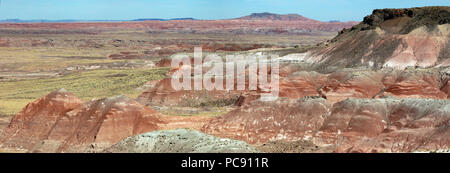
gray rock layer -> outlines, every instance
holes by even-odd
[[[246,143],[242,141],[216,137],[196,131],[185,129],[176,129],[178,130],[160,131],[156,131],[127,138],[105,150],[105,152],[116,153],[253,153],[257,152],[256,149],[250,146]]]

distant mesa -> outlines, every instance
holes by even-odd
[[[238,19],[243,20],[273,20],[290,21],[315,21],[317,20],[310,19],[300,15],[296,14],[289,14],[283,15],[266,12],[262,13],[252,13],[251,15],[238,18]]]
[[[141,105],[132,99],[122,96],[107,98],[84,103],[73,94],[64,90],[57,90],[35,101],[30,103],[19,113],[14,117],[9,125],[4,129],[4,133],[0,135],[0,142],[3,147],[21,148],[30,152],[72,152],[85,151],[89,149],[101,148],[103,146],[108,147],[126,137],[159,129],[159,123],[163,123],[160,119],[160,114],[150,108]]]

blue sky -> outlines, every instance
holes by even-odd
[[[69,19],[94,20],[94,19],[117,20],[124,20],[142,18],[168,18],[191,17],[199,19],[219,19],[234,18],[247,15],[256,12],[270,12],[282,14],[295,13],[314,19],[323,21],[336,20],[347,21],[351,20],[355,21],[359,21],[374,9],[381,8],[399,8],[440,5],[450,6],[450,0],[0,0],[0,19],[48,19],[52,20]]]

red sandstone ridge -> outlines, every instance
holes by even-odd
[[[393,96],[401,98],[424,98],[445,99],[447,98],[446,85],[440,83],[441,79],[438,70],[415,70],[393,71],[384,71],[352,70],[348,69],[346,70],[340,70],[329,75],[325,83],[320,86],[319,93],[329,101],[333,103],[339,102],[349,98],[378,98],[386,96]]]
[[[317,68],[325,72],[329,72],[337,68],[363,66],[376,69],[387,68],[404,69],[408,67],[424,67],[445,66],[448,61],[450,50],[447,45],[449,41],[449,29],[450,7],[423,7],[423,8],[375,10],[372,15],[366,17],[363,22],[349,29],[345,29],[336,37],[326,44],[326,46],[309,52],[306,59],[314,59],[318,63]]]
[[[168,116],[162,115],[150,108],[142,105],[132,99],[122,96],[107,98],[83,103],[73,94],[64,90],[59,90],[52,93],[27,105],[23,110],[13,118],[8,127],[5,128],[0,139],[0,146],[3,148],[20,149],[29,152],[93,152],[100,151],[114,144],[127,137],[143,133],[162,129],[167,130],[179,128],[187,128],[199,130],[211,118],[207,117],[190,117]]]
[[[108,147],[126,137],[159,129],[158,123],[163,123],[160,119],[160,114],[150,108],[144,106],[131,99],[124,96],[115,97],[92,101],[88,102],[64,115],[62,119],[55,125],[46,142],[52,147],[52,142],[61,140],[65,141],[57,148],[56,152],[67,151],[71,151],[76,152],[88,147],[88,146],[95,150],[97,148]],[[48,145],[43,145],[41,150],[45,150]]]
[[[53,129],[55,125],[61,118],[61,116],[81,105],[82,101],[73,94],[62,89],[58,91],[53,92],[42,98],[30,103],[19,113],[14,117],[8,126],[4,129],[4,133],[0,139],[0,143],[4,146],[11,147],[17,147],[29,150],[33,150],[36,146],[40,145],[41,141],[47,139],[48,135]]]
[[[92,101],[84,104],[72,94],[63,90],[52,92],[52,93],[27,105],[22,112],[15,116],[8,127],[4,130],[4,134],[1,140],[2,147],[7,147],[22,148],[28,151],[41,152],[74,152],[85,151],[88,149],[95,149],[115,143],[126,137],[154,130],[158,128],[158,123],[163,123],[159,119],[159,113],[132,100],[123,96],[116,97]]]

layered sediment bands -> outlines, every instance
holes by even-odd
[[[237,109],[232,111],[227,114],[212,120],[203,127],[202,131],[208,134],[227,138],[231,138],[245,141],[251,144],[262,144],[272,140],[299,140],[304,138],[308,139],[313,135],[315,131],[319,129],[323,122],[327,118],[330,106],[325,100],[320,98],[318,99],[304,99],[300,100],[286,99],[279,100],[275,102],[263,102],[256,100],[242,106]]]
[[[259,94],[266,93],[260,88],[264,85],[256,82],[256,86],[250,86],[250,76],[254,74],[259,78],[260,70],[252,71],[247,67],[244,71],[235,73],[231,89],[227,89],[227,78],[231,76],[224,75],[222,83],[222,90],[218,89],[207,90],[204,83],[202,76],[197,76],[192,73],[191,78],[191,89],[187,89],[175,90],[172,79],[174,73],[187,66],[182,66],[173,68],[167,73],[169,77],[157,82],[153,87],[145,91],[138,97],[138,101],[144,105],[163,106],[224,106],[236,104],[237,99],[241,96],[246,96],[253,95],[252,99],[257,99]],[[280,64],[279,74],[280,78],[279,82],[271,81],[271,68],[268,64],[267,76],[268,80],[266,85],[270,88],[278,84],[279,97],[300,98],[307,96],[320,96],[318,89],[325,82],[327,75],[314,72],[303,71],[303,67],[293,64]],[[163,59],[156,66],[167,66],[171,64],[171,59]],[[195,89],[195,79],[200,79],[201,86],[200,90]],[[210,68],[203,67],[203,76]],[[191,64],[194,64],[194,60],[191,58]],[[240,63],[238,61],[230,63]],[[250,97],[245,97],[247,101]],[[242,84],[243,88],[239,88]],[[243,83],[240,82],[242,78]]]
[[[424,70],[404,70],[400,71],[396,70],[392,71],[386,70],[377,71],[357,70],[340,70],[329,75],[325,83],[320,87],[319,91],[321,95],[331,102],[334,103],[350,98],[379,98],[387,96],[393,96],[401,98],[423,98],[446,99],[448,94],[446,92],[446,84],[447,79],[441,79],[438,71],[430,69]]]
[[[450,23],[450,7],[444,6],[438,7],[424,7],[404,9],[380,9],[374,10],[372,14],[364,18],[361,28],[364,29],[373,29],[378,26],[381,26],[385,28],[391,28],[393,33],[408,33],[417,28],[424,26],[434,26],[442,24]]]
[[[201,130],[204,125],[214,118],[210,116],[178,116],[162,115],[160,120],[164,122],[160,124],[159,125],[159,129],[164,130],[168,130],[184,128],[188,129],[197,130]]]
[[[404,69],[408,67],[425,67],[444,66],[448,65],[447,61],[449,56],[448,47],[450,26],[448,18],[450,18],[450,8],[446,7],[422,7],[424,8],[401,9],[393,9],[375,10],[372,15],[366,17],[363,22],[348,29],[342,31],[324,47],[308,52],[306,59],[315,59],[315,65],[318,70],[325,72],[332,72],[339,68],[362,66],[375,69],[387,68]]]
[[[245,142],[229,139],[220,138],[201,133],[201,132],[182,129],[176,129],[178,130],[162,131],[157,131],[143,134],[127,138],[107,149],[105,152],[120,153],[253,153],[257,152],[255,148],[245,143]]]
[[[439,80],[440,78],[438,73],[431,71],[408,71],[394,71],[386,74],[383,79],[383,83],[385,87],[384,91],[380,96],[393,96],[405,98],[425,98],[446,99],[448,95],[440,89],[440,85]]]
[[[32,150],[44,140],[47,139],[54,128],[57,122],[61,119],[63,115],[81,105],[82,101],[73,94],[62,89],[51,93],[42,98],[30,103],[19,113],[13,118],[8,126],[4,129],[3,134],[0,139],[0,141],[3,147],[19,148],[21,149]]]
[[[443,86],[441,90],[445,93],[447,94],[447,99],[450,99],[450,82],[448,79],[447,81]]]
[[[314,96],[326,98],[330,103],[336,103],[344,100],[348,98],[381,98],[387,96],[393,96],[401,98],[424,98],[447,99],[448,95],[448,77],[442,77],[438,69],[419,69],[397,70],[378,70],[378,71],[359,69],[345,69],[339,70],[330,74],[323,74],[312,71],[303,71],[303,69],[289,65],[283,65],[280,69],[280,77],[279,82],[272,83],[272,85],[278,85],[279,97],[297,99]],[[247,70],[245,75],[246,79],[245,83],[246,89],[237,91],[237,82],[235,78],[234,89],[230,91],[222,90],[213,90],[209,91],[204,88],[198,91],[194,90],[194,80],[191,81],[191,90],[183,90],[177,91],[173,89],[171,78],[167,78],[157,82],[154,87],[143,92],[138,98],[139,102],[145,105],[166,106],[196,106],[233,105],[240,96],[255,95],[254,99],[262,93],[259,87],[254,90],[248,90],[249,80],[249,71]],[[177,68],[169,72],[171,74],[180,68]],[[226,88],[225,81],[223,88]]]
[[[447,93],[447,99],[449,99],[450,97],[450,69],[447,69],[441,72],[442,75],[441,78],[440,82],[441,80],[441,91],[445,93],[446,95]]]
[[[280,79],[279,86],[279,96],[281,97],[292,98],[302,98],[306,96],[320,96],[320,94],[318,90],[325,82],[327,78],[327,75],[320,74],[315,72],[311,72],[301,71],[300,72],[296,72],[286,77]]]
[[[160,114],[150,108],[144,106],[131,99],[124,96],[118,96],[116,97],[108,98],[89,102],[66,114],[55,126],[53,130],[48,137],[48,148],[53,148],[51,143],[55,141],[58,142],[64,140],[55,152],[72,151],[76,152],[89,147],[95,150],[96,147],[100,148],[111,145],[126,137],[158,129],[158,123],[163,123],[160,119]],[[43,144],[42,149],[46,149],[47,145]]]
[[[152,88],[145,91],[138,97],[138,101],[144,105],[161,106],[201,107],[210,106],[227,106],[234,105],[238,98],[242,95],[253,93],[261,92],[260,86],[257,82],[256,86],[250,86],[250,73],[254,73],[256,77],[260,74],[260,70],[252,71],[248,68],[241,71],[234,72],[230,75],[226,74],[226,69],[223,70],[224,75],[217,78],[218,82],[214,76],[208,76],[209,70],[213,71],[212,67],[217,68],[209,62],[203,61],[203,64],[209,64],[204,66],[197,66],[181,65],[177,67],[174,67],[167,73],[168,77],[160,81]],[[175,72],[183,72],[183,70],[192,70],[187,73],[192,75],[185,77],[190,81],[186,84],[189,88],[184,87],[184,78],[181,79],[176,79]],[[171,59],[163,59],[156,65],[161,66],[170,65]],[[195,68],[201,68],[201,74],[194,74]],[[228,87],[227,80],[232,77],[232,84]],[[205,76],[211,77],[209,80],[210,84],[206,84]],[[191,64],[195,64],[194,58],[190,58]],[[268,77],[270,80],[270,67],[268,67]],[[230,63],[239,63],[238,61]],[[179,81],[177,83],[173,84],[177,80]],[[240,79],[243,79],[241,83]],[[289,74],[283,73],[285,75]]]
[[[348,99],[337,103],[332,106],[325,99],[307,99],[295,100],[285,99],[270,103],[254,101],[220,117],[215,118],[203,127],[202,131],[212,135],[246,141],[251,144],[261,144],[279,141],[292,142],[302,140],[311,141],[319,147],[325,147],[336,152],[400,152],[433,151],[450,148],[450,102],[446,100],[422,99],[395,99],[391,98],[379,99]]]
[[[450,111],[450,102],[446,100],[416,99],[377,99],[373,100],[361,99],[349,99],[333,107],[333,111],[329,119],[327,119],[315,139],[319,141],[324,139],[330,143],[336,142],[336,152],[403,152],[426,151],[433,151],[450,147],[450,133],[449,129]],[[330,136],[335,136],[335,141],[331,140]],[[344,114],[348,116],[340,116]]]
[[[8,127],[4,131],[4,133],[1,139],[2,147],[23,149],[30,152],[80,152],[90,150],[97,150],[115,143],[126,137],[150,131],[156,130],[159,123],[164,123],[160,119],[159,113],[147,107],[143,106],[131,99],[121,96],[92,101],[83,104],[78,98],[71,93],[63,90],[52,92],[52,93],[27,105],[24,110],[15,116]]]
[[[128,98],[124,96],[119,96],[96,100],[83,103],[73,94],[62,89],[51,93],[27,105],[22,112],[16,115],[0,136],[0,147],[28,152],[97,152],[105,149],[125,138],[147,132],[158,130],[168,130],[180,128],[186,128],[199,130],[213,118],[206,116],[185,117],[183,116],[167,116],[155,111],[149,107],[144,106],[133,99]]]
[[[192,82],[192,90],[186,90],[183,89],[179,90],[175,90],[172,85],[172,78],[165,78],[155,85],[156,86],[144,92],[138,97],[138,101],[142,104],[146,105],[159,106],[184,106],[188,107],[209,106],[220,106],[233,105],[242,92],[234,90],[232,91],[217,90],[213,90],[209,91],[204,89],[198,90],[194,90],[194,82]]]
[[[326,82],[320,89],[320,93],[324,96],[330,101],[334,103],[344,100],[348,98],[371,98],[377,95],[381,91],[383,90],[384,86],[381,80],[383,77],[383,73],[379,72],[369,71],[342,70],[329,75]]]
[[[376,136],[382,132],[387,125],[387,115],[388,111],[384,100],[363,100],[353,101],[356,99],[350,99],[334,104],[330,115],[324,122],[319,131],[328,132],[338,133],[345,132],[353,133],[356,135],[363,135],[371,137]]]

